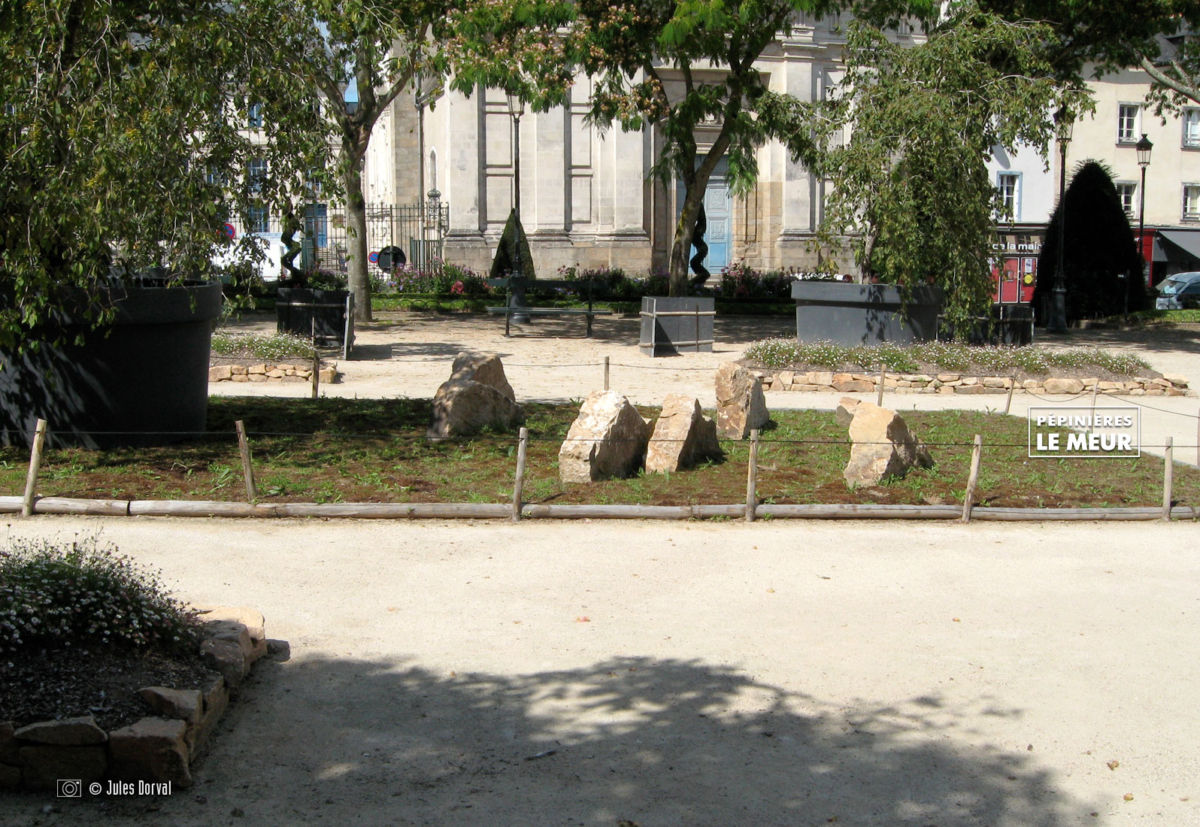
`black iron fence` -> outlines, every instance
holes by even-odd
[[[449,205],[440,201],[423,205],[369,204],[366,211],[367,248],[372,269],[381,263],[404,263],[422,270],[436,269],[440,265],[445,235],[449,225]],[[344,209],[331,209],[323,204],[315,204],[306,209],[302,261],[303,269],[319,269],[346,274],[349,254],[349,221]]]

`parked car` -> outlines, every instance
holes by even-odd
[[[1200,307],[1200,272],[1186,272],[1172,275],[1163,280],[1158,287],[1158,296],[1156,300],[1156,309],[1176,309]]]

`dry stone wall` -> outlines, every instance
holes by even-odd
[[[885,373],[884,386],[888,392],[927,394],[1007,394],[1011,386],[1014,393],[1028,393],[1047,396],[1091,393],[1094,389],[1100,394],[1128,396],[1180,396],[1195,395],[1189,390],[1187,378],[1166,373],[1161,377],[1141,377],[1120,381],[1108,381],[1097,378],[1060,378],[1030,379],[1017,381],[1014,388],[1012,377],[967,375],[960,373],[945,372],[934,374]],[[824,371],[804,371],[755,369],[753,373],[761,379],[764,390],[810,392],[872,392],[878,389],[879,374]]]
[[[55,790],[61,782],[78,782],[80,794],[96,795],[94,790],[109,791],[112,784],[128,783],[138,794],[161,794],[192,785],[191,764],[202,752],[217,723],[254,663],[273,647],[278,654],[286,651],[286,643],[266,640],[262,614],[244,607],[218,607],[200,611],[204,624],[201,647],[202,656],[212,671],[201,686],[192,688],[144,687],[138,692],[151,714],[129,725],[105,732],[90,715],[66,719],[35,722],[19,727],[12,722],[0,722],[0,790]]]
[[[209,382],[310,382],[312,378],[312,365],[277,363],[261,363],[253,365],[232,364],[211,366],[209,370]],[[333,364],[320,369],[318,378],[321,383],[334,383],[340,380],[341,374]]]

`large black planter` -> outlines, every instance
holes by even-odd
[[[276,308],[278,332],[292,334],[321,344],[338,346],[348,350],[353,338],[352,313],[353,305],[349,298],[351,294],[346,290],[329,290],[302,288],[281,288],[277,290]]]
[[[886,342],[901,344],[935,339],[943,297],[942,291],[935,287],[919,287],[912,290],[907,303],[902,301],[899,289],[892,285],[800,280],[792,283],[791,294],[796,303],[797,338],[801,342],[829,341],[848,346]]]
[[[212,326],[221,309],[221,285],[214,283],[196,286],[119,288],[115,294],[117,317],[111,328],[91,332],[83,322],[66,317],[60,345],[42,344],[38,349],[17,355],[0,351],[0,442],[28,445],[38,417],[48,420],[50,445],[100,448],[116,446],[166,444],[205,430],[208,393],[208,368]],[[76,335],[83,335],[83,345],[73,343]]]
[[[643,353],[653,356],[682,352],[712,352],[714,339],[713,326],[715,311],[715,300],[711,297],[643,297],[640,316],[641,321],[639,347]]]

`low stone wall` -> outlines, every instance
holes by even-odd
[[[269,652],[262,616],[252,609],[223,607],[201,611],[204,624],[200,653],[213,672],[203,685],[192,688],[144,687],[138,692],[152,714],[129,725],[105,732],[91,716],[36,722],[17,727],[11,722],[0,722],[0,790],[54,790],[63,797],[94,797],[101,794],[169,794],[173,787],[186,788],[192,784],[190,769],[254,662]],[[286,643],[271,641],[277,651],[286,649]],[[73,787],[67,790],[57,789],[63,784]]]
[[[311,365],[261,363],[249,366],[237,364],[211,366],[209,370],[209,382],[231,381],[236,382],[310,382],[312,378],[312,369]],[[324,383],[336,383],[341,377],[335,366],[325,366],[319,370],[319,382]]]
[[[1011,377],[965,375],[960,373],[916,374],[886,373],[883,386],[890,392],[935,394],[1007,394],[1011,386],[1014,393],[1026,393],[1051,396],[1090,393],[1095,389],[1099,394],[1130,396],[1190,396],[1187,380],[1182,376],[1166,375],[1160,378],[1141,377],[1123,381],[1108,381],[1095,378],[1051,378],[1019,380],[1014,388]],[[806,371],[757,369],[753,372],[761,378],[764,390],[812,392],[872,392],[878,389],[879,374],[820,371]]]

